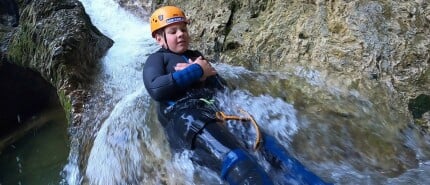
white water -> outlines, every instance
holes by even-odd
[[[163,134],[157,122],[150,119],[149,110],[150,100],[144,87],[142,77],[142,67],[147,55],[155,51],[158,47],[151,38],[148,23],[136,17],[122,9],[113,0],[81,0],[94,25],[104,34],[114,40],[114,44],[103,59],[102,73],[95,84],[101,84],[96,93],[108,98],[101,104],[113,106],[99,111],[106,112],[107,117],[94,127],[94,143],[91,149],[85,171],[80,171],[78,164],[78,157],[71,155],[69,159],[69,163],[65,168],[66,180],[69,185],[83,184],[160,184],[164,183],[171,184],[223,184],[217,174],[203,167],[194,165],[188,158],[189,151],[171,156],[164,139]],[[223,102],[226,108],[240,107],[250,112],[258,122],[266,123],[261,127],[276,130],[275,135],[285,141],[290,141],[290,136],[297,130],[295,112],[291,105],[280,100],[268,96],[254,97],[245,91],[235,91],[227,94],[220,95],[219,100],[235,100]],[[221,65],[219,73],[236,74],[235,69]],[[238,110],[230,109],[232,113]],[[264,111],[261,107],[267,107]]]

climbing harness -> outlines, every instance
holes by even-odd
[[[213,105],[215,101],[213,99],[209,100],[202,98],[198,99],[209,105]]]
[[[256,131],[256,137],[254,145],[254,150],[255,150],[259,149],[261,142],[261,133],[258,125],[253,116],[249,114],[249,113],[242,109],[238,109],[241,110],[239,111],[246,115],[246,117],[242,117],[233,115],[226,115],[224,112],[220,111],[216,112],[216,118],[224,123],[225,123],[229,120],[236,120],[244,122],[246,121],[250,121],[253,125]]]

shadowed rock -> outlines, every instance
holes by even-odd
[[[82,123],[80,115],[85,101],[88,84],[91,83],[94,72],[97,68],[99,60],[112,45],[113,41],[102,34],[97,28],[93,26],[81,3],[76,0],[42,0],[38,1],[31,1],[22,5],[21,10],[21,21],[18,27],[14,29],[4,27],[0,27],[1,58],[2,63],[0,67],[3,70],[11,70],[10,66],[16,66],[12,68],[23,68],[16,71],[28,71],[24,73],[2,73],[2,85],[15,84],[16,89],[12,89],[4,93],[11,93],[22,90],[28,92],[21,92],[15,95],[27,96],[24,100],[27,105],[35,104],[39,106],[37,107],[31,106],[34,112],[28,109],[27,115],[35,114],[40,110],[38,107],[47,107],[48,101],[40,101],[40,97],[46,97],[51,96],[49,88],[43,89],[42,83],[31,83],[31,81],[12,81],[18,78],[21,79],[33,78],[37,81],[43,80],[52,87],[64,109],[68,118],[69,123],[73,125],[78,125]],[[29,95],[33,92],[32,88],[19,88],[27,85],[25,84],[30,84],[43,95],[36,97]],[[11,102],[0,100],[1,106],[8,107],[16,101]],[[15,115],[10,115],[6,111],[9,120],[10,117],[13,125]],[[14,64],[5,66],[5,61]]]

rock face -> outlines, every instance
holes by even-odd
[[[32,1],[28,3],[23,2],[20,4],[21,10],[21,22],[17,28],[7,28],[2,39],[2,57],[7,59],[11,63],[37,72],[56,89],[63,107],[68,114],[72,116],[69,120],[72,124],[80,124],[80,119],[79,115],[82,111],[87,85],[91,80],[91,75],[96,68],[97,63],[107,50],[114,42],[102,34],[92,24],[81,3],[76,0],[63,0],[59,1],[49,0],[42,0],[40,1]]]
[[[195,2],[187,1],[169,0],[162,3],[176,5],[182,8],[191,20],[190,29],[194,40],[195,48],[200,50],[211,58],[235,65],[241,65],[256,71],[275,71],[289,73],[302,74],[317,71],[322,81],[329,86],[338,86],[356,90],[365,94],[370,94],[375,86],[384,88],[388,97],[373,97],[389,101],[393,99],[400,103],[396,107],[402,107],[402,112],[407,112],[407,102],[422,94],[428,96],[430,91],[430,72],[429,68],[430,58],[429,50],[430,40],[430,9],[429,2],[420,0],[410,1],[390,1],[386,0],[372,1],[334,1],[314,0],[286,1],[282,0],[220,1],[212,1],[206,0]]]
[[[93,72],[96,68],[99,60],[114,42],[100,33],[92,24],[81,3],[75,0],[64,0],[58,1],[48,0],[40,1],[20,1],[20,21],[14,19],[15,15],[11,12],[4,11],[0,12],[2,20],[0,26],[0,72],[1,102],[0,115],[2,132],[0,132],[0,149],[19,138],[22,129],[27,131],[31,128],[22,124],[28,119],[54,104],[61,103],[66,113],[69,123],[76,126],[82,123],[81,116],[87,95],[87,86],[91,81]],[[2,1],[2,3],[11,3],[15,1]]]

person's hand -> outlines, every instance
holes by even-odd
[[[184,69],[190,65],[192,64],[190,63],[177,63],[175,67],[173,68],[177,71],[179,71]]]
[[[204,58],[200,56],[194,61],[193,62],[190,58],[189,61],[189,63],[177,63],[175,67],[173,68],[177,71],[183,70],[184,69],[190,65],[194,64],[198,64],[203,70],[203,75],[200,79],[200,81],[202,81],[206,80],[207,77],[212,76],[217,74],[216,70],[211,65],[207,60],[203,59]]]
[[[193,63],[198,63],[196,64],[200,65],[203,70],[203,75],[200,79],[200,81],[202,81],[206,80],[207,77],[212,76],[217,74],[217,72],[214,67],[212,67],[210,63],[206,60],[202,58],[204,57],[199,56]]]

